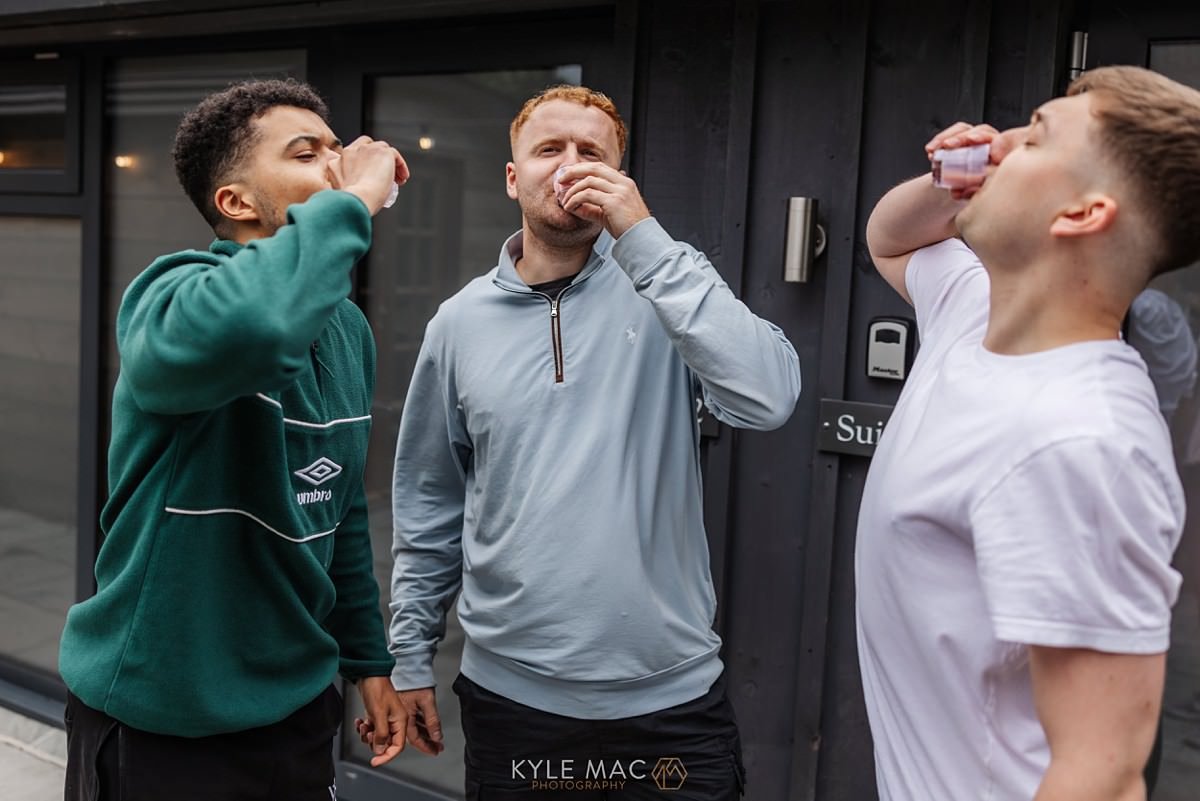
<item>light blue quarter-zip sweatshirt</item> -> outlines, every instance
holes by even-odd
[[[716,608],[703,523],[696,400],[699,396],[716,418],[736,427],[770,430],[786,422],[801,390],[797,352],[778,328],[756,316],[736,298],[707,259],[689,245],[673,240],[653,218],[638,223],[617,240],[602,232],[584,269],[555,301],[528,288],[513,267],[523,248],[520,231],[504,243],[498,265],[442,304],[427,328],[402,416],[395,463],[391,649],[397,660],[393,680],[400,690],[433,686],[433,654],[445,630],[446,612],[461,588],[457,612],[466,636],[461,670],[472,681],[517,703],[573,718],[612,719],[654,712],[702,696],[722,671],[719,636],[711,629]]]

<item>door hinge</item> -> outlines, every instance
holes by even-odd
[[[1072,34],[1067,73],[1069,81],[1073,81],[1077,78],[1086,70],[1088,35],[1087,31],[1074,31]]]

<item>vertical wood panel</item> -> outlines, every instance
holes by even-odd
[[[829,389],[857,401],[894,403],[901,387],[898,383],[865,378],[866,327],[872,317],[887,314],[912,317],[912,310],[877,275],[867,255],[863,233],[871,209],[884,192],[897,183],[928,169],[921,147],[931,134],[958,120],[982,117],[990,20],[990,2],[924,2],[917,14],[910,3],[880,0],[872,4],[865,85],[856,221],[852,263],[853,297],[847,312],[849,326],[842,338],[843,366],[840,388],[831,383]],[[858,666],[854,611],[853,558],[858,506],[869,460],[848,455],[825,467],[836,476],[832,547],[829,554],[825,667],[819,732],[822,752],[814,797],[874,798],[874,785],[873,756]],[[814,489],[814,504],[829,505],[827,485]],[[813,536],[830,523],[814,520]],[[815,564],[807,575],[821,575]]]
[[[732,0],[668,1],[642,2],[637,14],[639,55],[632,129],[631,171],[654,214],[674,238],[689,242],[706,253],[736,294],[741,282],[746,183],[748,179],[749,113],[753,100],[753,63],[754,29],[746,23],[752,18],[754,2],[741,2],[736,14]],[[726,428],[716,440],[706,440],[704,447],[705,519],[718,602],[717,630],[723,633],[728,597],[725,586],[730,468],[734,437]],[[732,67],[734,57],[742,59],[742,69]]]

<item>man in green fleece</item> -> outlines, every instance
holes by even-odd
[[[374,582],[363,481],[375,369],[373,337],[361,312],[348,299],[350,270],[371,245],[371,218],[409,171],[397,150],[363,136],[344,149],[327,124],[327,106],[308,86],[292,81],[253,81],[211,95],[185,116],[175,137],[174,156],[179,181],[218,236],[207,251],[186,251],[159,258],[128,287],[116,321],[121,370],[114,392],[108,499],[100,519],[105,538],[96,563],[97,594],[70,609],[61,645],[60,671],[70,691],[66,712],[69,749],[65,799],[330,800],[335,793],[331,743],[343,714],[334,674],[356,681],[376,731],[374,764],[386,763],[403,747],[392,670]]]

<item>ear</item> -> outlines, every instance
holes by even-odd
[[[1116,221],[1118,213],[1118,204],[1111,196],[1096,193],[1087,195],[1077,203],[1061,211],[1052,224],[1050,230],[1051,236],[1068,238],[1098,234],[1108,230]]]
[[[510,199],[517,200],[518,196],[517,191],[515,166],[513,162],[506,163],[506,191]]]
[[[214,204],[219,213],[227,219],[240,223],[260,222],[260,217],[251,194],[245,186],[239,183],[233,183],[218,188],[214,195]]]

